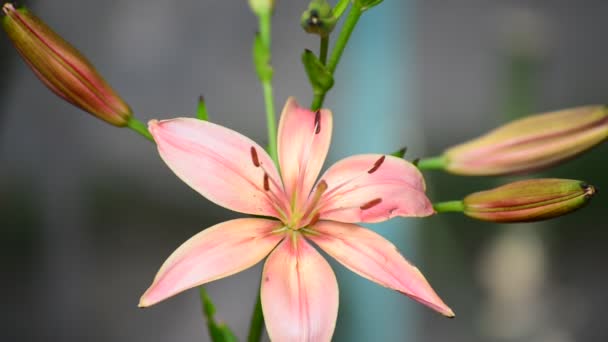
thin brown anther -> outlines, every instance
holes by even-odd
[[[317,111],[315,114],[315,134],[319,134],[321,129],[321,115],[320,111]]]
[[[378,170],[383,163],[386,157],[384,154],[383,156],[378,159],[374,164],[372,168],[369,171],[368,169],[368,174],[371,174]]]
[[[270,190],[269,181],[269,176],[266,172],[264,175],[264,181],[263,186],[265,191],[269,191]]]
[[[379,204],[383,201],[382,200],[381,198],[377,198],[375,199],[370,201],[366,203],[359,208],[362,210],[366,210],[378,205]]]
[[[250,150],[252,161],[255,167],[259,167],[260,165],[260,164],[257,153],[256,148],[252,146]]]
[[[316,224],[319,220],[320,219],[320,215],[318,212],[317,215],[316,213],[308,224],[308,226],[312,226]]]

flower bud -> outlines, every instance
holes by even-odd
[[[316,34],[323,37],[327,37],[333,30],[337,22],[337,18],[334,15],[331,5],[325,0],[312,0],[307,10],[302,14],[301,21],[301,25],[304,30],[309,33]]]
[[[544,220],[567,214],[584,206],[597,191],[594,187],[578,180],[558,179],[531,179],[512,183],[489,190],[475,193],[467,196],[463,201],[465,214],[470,217],[481,220],[496,222],[526,222]]]
[[[604,141],[608,136],[608,110],[606,106],[595,105],[579,107],[536,115],[517,120],[494,130],[485,135],[478,138],[446,150],[441,158],[443,168],[449,172],[462,175],[502,175],[528,172],[548,167],[573,157],[587,150]]]
[[[262,15],[268,14],[272,12],[274,8],[274,0],[249,0],[249,3],[250,7],[255,14],[259,16]]]
[[[16,9],[11,3],[5,3],[1,9],[6,15],[2,20],[2,25],[12,43],[28,65],[45,85],[57,95],[76,106],[115,126],[125,126],[132,114],[130,107],[125,103],[97,72],[90,62],[73,47],[58,35],[38,18],[25,8]]]

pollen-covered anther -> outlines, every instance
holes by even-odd
[[[254,166],[256,167],[260,167],[260,164],[257,152],[257,150],[252,146],[250,150],[251,156],[252,161]]]
[[[320,111],[317,111],[315,114],[315,134],[319,134],[321,130],[321,115]]]
[[[366,203],[361,206],[360,207],[361,210],[367,210],[372,208],[376,206],[382,202],[382,199],[380,198],[376,198]]]
[[[264,175],[263,186],[265,191],[269,191],[270,189],[269,179],[269,175],[266,173],[264,173]]]
[[[386,156],[384,155],[378,159],[374,164],[372,168],[369,171],[368,169],[368,174],[371,174],[377,171],[383,163],[385,160]]]

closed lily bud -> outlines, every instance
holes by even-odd
[[[463,175],[501,175],[523,173],[543,169],[571,158],[593,147],[606,140],[608,136],[608,107],[600,105],[591,105],[535,115],[520,119],[498,128],[478,138],[446,150],[441,157],[434,159],[436,168],[441,168],[451,173]]]
[[[463,201],[463,211],[466,215],[476,219],[487,221],[507,223],[512,222],[528,222],[548,219],[567,214],[580,208],[587,204],[592,196],[597,192],[594,187],[578,180],[558,179],[531,179],[512,183],[489,190],[470,194]]]
[[[105,81],[97,72],[90,62],[73,47],[28,10],[24,8],[16,8],[10,3],[6,3],[1,7],[5,15],[2,19],[2,25],[16,49],[41,81],[57,95],[76,106],[115,126],[126,126],[132,113],[130,108]]]

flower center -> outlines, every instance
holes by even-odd
[[[319,220],[320,216],[318,209],[318,203],[320,202],[322,195],[328,190],[328,185],[325,180],[321,180],[316,186],[314,191],[308,199],[306,203],[303,207],[304,210],[299,210],[299,208],[296,208],[289,221],[288,226],[296,230],[301,228],[305,226],[310,226],[314,224]]]

